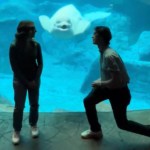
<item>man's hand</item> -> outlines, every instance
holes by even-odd
[[[102,83],[101,84],[101,80],[95,80],[94,82],[93,80],[92,87],[96,88],[97,87],[101,87]]]

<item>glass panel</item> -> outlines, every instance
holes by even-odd
[[[83,99],[91,89],[91,85],[92,81],[100,77],[99,64],[99,56],[98,47],[92,43],[92,37],[95,27],[99,25],[107,26],[111,29],[113,37],[111,41],[110,46],[118,52],[124,61],[130,77],[130,81],[129,86],[131,90],[132,100],[128,108],[130,110],[149,109],[150,105],[150,47],[149,41],[150,37],[150,0],[107,0],[103,1],[95,0],[60,0],[21,0],[0,0],[0,36],[1,34],[0,43],[0,111],[12,111],[14,106],[13,75],[9,59],[9,50],[10,44],[14,41],[18,23],[22,20],[32,20],[35,24],[37,32],[35,38],[41,45],[44,65],[41,78],[40,95],[40,111],[44,112],[51,111],[55,112],[62,111],[84,111]],[[97,109],[106,111],[111,109],[108,101],[101,104]],[[25,112],[29,110],[28,99],[26,102]]]

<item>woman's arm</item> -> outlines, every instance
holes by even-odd
[[[40,44],[38,44],[37,47],[37,63],[38,67],[36,75],[36,79],[34,80],[39,80],[40,77],[43,69],[43,60],[41,48]]]
[[[13,72],[18,79],[22,82],[24,83],[22,84],[28,85],[28,81],[25,77],[21,72],[18,66],[19,62],[17,60],[16,54],[17,56],[16,52],[17,54],[16,48],[13,44],[10,46],[9,53],[9,58],[11,67]]]

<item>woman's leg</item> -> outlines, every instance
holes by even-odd
[[[14,80],[13,82],[14,94],[15,106],[13,114],[13,126],[14,130],[19,132],[20,131],[22,127],[23,111],[25,103],[26,96],[27,90],[25,86],[17,80]]]
[[[36,88],[34,89],[29,89],[28,91],[29,97],[30,109],[29,120],[29,124],[32,126],[36,126],[38,119],[38,114],[39,100],[39,86],[40,86],[38,81]]]

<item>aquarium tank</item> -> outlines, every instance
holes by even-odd
[[[150,16],[150,1],[148,0],[96,0],[21,0],[0,0],[0,112],[9,112],[13,111],[14,105],[13,78],[13,74],[9,60],[9,48],[12,41],[14,40],[17,26],[21,20],[32,20],[35,24],[37,32],[35,38],[41,45],[44,65],[42,74],[39,100],[40,106],[39,108],[40,112],[84,112],[83,99],[88,94],[91,89],[91,85],[92,81],[100,77],[99,66],[99,54],[97,46],[92,43],[92,35],[95,27],[99,25],[103,25],[107,26],[111,29],[113,37],[110,44],[112,48],[116,50],[121,56],[127,68],[130,79],[129,87],[131,91],[132,99],[130,105],[128,106],[128,110],[142,110],[150,108]],[[108,100],[107,100],[97,105],[97,111],[111,111],[111,108]],[[28,97],[26,101],[25,112],[29,111]]]

